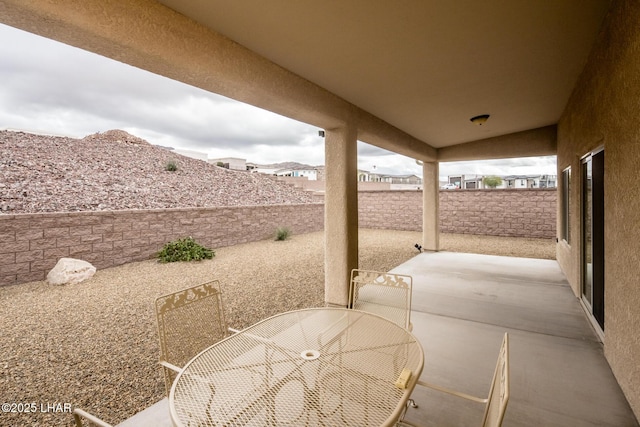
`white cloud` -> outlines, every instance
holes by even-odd
[[[324,165],[324,143],[316,127],[174,81],[128,65],[0,24],[0,79],[2,86],[0,93],[0,128],[19,129],[79,137],[112,129],[122,129],[156,144],[204,152],[213,157],[240,157],[256,163],[295,161],[312,165]],[[440,178],[455,174],[484,174],[555,173],[555,156],[552,162],[549,158],[440,164]],[[358,143],[358,168],[383,173],[421,175],[422,169],[414,160],[364,143]]]

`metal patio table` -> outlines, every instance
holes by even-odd
[[[380,316],[356,310],[337,308],[315,308],[282,313],[264,320],[211,346],[188,362],[173,384],[169,399],[171,417],[175,426],[383,426],[393,425],[402,413],[423,367],[424,357],[422,348],[411,332]]]

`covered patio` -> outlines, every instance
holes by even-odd
[[[508,332],[510,337],[511,395],[504,422],[504,426],[573,426],[593,426],[630,427],[639,425],[603,354],[603,346],[555,260],[547,260],[448,252],[424,252],[393,269],[394,273],[411,275],[413,279],[412,323],[414,333],[424,349],[425,362],[421,380],[480,397],[487,397],[503,333]],[[419,408],[409,408],[406,420],[418,425],[446,427],[480,425],[485,406],[417,386],[412,395]],[[124,422],[122,426],[171,426],[167,398]]]
[[[425,367],[421,376],[422,380],[483,398],[487,396],[503,334],[507,331],[510,335],[511,395],[504,422],[504,426],[638,426],[637,422],[603,354],[603,347],[556,261],[448,252],[425,252],[395,268],[392,272],[414,276],[412,314],[413,332],[422,344],[425,355]],[[420,407],[408,410],[407,420],[424,426],[453,426],[480,425],[485,406],[416,386],[412,397]]]
[[[325,303],[343,307],[347,304],[349,272],[358,265],[357,141],[413,158],[423,164],[423,248],[439,251],[439,162],[557,155],[559,186],[556,260],[551,267],[553,280],[546,279],[546,267],[505,267],[500,263],[481,263],[480,272],[469,268],[470,262],[441,260],[433,270],[451,267],[451,271],[432,277],[416,265],[415,332],[426,340],[428,376],[439,359],[448,361],[467,387],[486,387],[502,331],[512,331],[514,390],[506,424],[551,425],[636,425],[616,380],[637,416],[640,412],[640,352],[637,273],[640,256],[640,186],[635,185],[640,154],[637,100],[640,96],[640,5],[632,0],[529,2],[414,2],[404,9],[391,2],[301,2],[294,8],[288,1],[258,2],[135,0],[127,2],[95,0],[0,0],[0,22],[50,38],[313,125],[325,132],[326,193],[325,198]],[[441,366],[442,380],[456,380]],[[471,120],[485,115],[492,118],[484,124]],[[459,286],[437,282],[444,275]],[[464,325],[460,333],[447,333],[455,325]],[[591,333],[587,317],[600,329]],[[408,274],[413,268],[411,263],[399,267]],[[454,355],[469,355],[469,360],[454,360]]]

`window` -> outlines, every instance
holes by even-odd
[[[571,169],[572,168],[568,167],[562,171],[562,188],[561,221],[561,238],[570,244],[570,234],[569,230],[570,226],[570,183]]]

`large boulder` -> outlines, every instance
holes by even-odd
[[[96,273],[96,268],[88,262],[82,260],[70,258],[61,258],[47,276],[47,282],[52,285],[77,284],[92,277]]]

